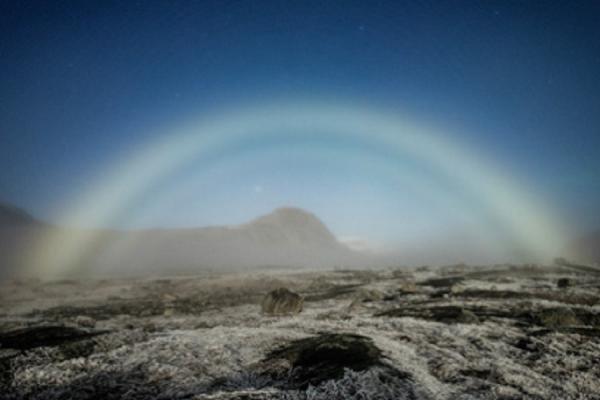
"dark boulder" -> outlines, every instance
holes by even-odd
[[[429,286],[435,288],[449,288],[455,285],[464,281],[466,279],[462,276],[451,276],[453,277],[434,278],[428,279],[424,281],[418,283],[418,285],[425,286]]]
[[[285,288],[280,288],[275,290],[274,290],[267,294],[262,301],[261,305],[263,313],[271,315],[280,315],[297,314],[301,312],[303,308],[303,304],[304,300],[303,297]]]
[[[535,318],[538,324],[548,328],[557,328],[575,326],[581,325],[581,322],[573,310],[567,307],[556,307],[542,310],[536,313]]]
[[[381,366],[382,353],[374,344],[370,338],[364,336],[352,334],[343,334],[325,333],[318,336],[297,340],[268,354],[263,363],[270,365],[276,364],[278,360],[288,365],[292,373],[287,382],[290,387],[305,388],[309,385],[315,386],[324,381],[342,378],[345,370],[362,371],[375,366]]]
[[[557,282],[557,287],[560,288],[566,288],[573,285],[570,279],[568,278],[559,278]]]
[[[410,317],[445,323],[449,324],[456,323],[475,324],[480,322],[479,318],[473,311],[457,306],[436,306],[434,307],[406,307],[393,309],[376,314],[375,316],[388,317]]]
[[[38,326],[19,329],[4,333],[0,333],[0,348],[6,349],[27,350],[39,347],[52,346],[57,346],[77,341],[87,339],[105,333],[104,331],[89,331],[77,328],[64,326]]]

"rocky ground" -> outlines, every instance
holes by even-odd
[[[466,399],[600,399],[600,270],[565,266],[516,266],[472,267],[460,265],[451,267],[363,271],[299,272],[267,270],[253,273],[209,274],[173,278],[38,282],[17,280],[0,284],[0,398],[9,399]],[[291,306],[300,313],[288,315],[263,313],[265,295],[281,286],[301,295],[304,301]]]

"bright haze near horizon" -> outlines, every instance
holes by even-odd
[[[0,4],[0,201],[24,208],[42,220],[69,227],[126,229],[177,228],[241,225],[282,206],[295,207],[314,213],[340,240],[356,248],[378,251],[471,239],[482,236],[503,247],[529,240],[549,255],[570,238],[600,229],[600,25],[600,3],[592,1],[555,3],[486,1],[432,2],[277,1],[157,2],[80,2],[10,1]],[[546,234],[557,239],[551,246],[540,244]]]

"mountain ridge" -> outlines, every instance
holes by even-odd
[[[42,222],[23,209],[9,204],[0,202],[0,228],[6,227],[25,226],[38,225],[42,225]]]
[[[186,229],[150,230],[124,233],[124,239],[99,251],[94,260],[95,267],[99,270],[111,269],[111,265],[126,263],[133,270],[159,271],[162,265],[170,265],[173,270],[188,270],[194,266],[201,268],[249,268],[263,266],[302,267],[333,267],[337,265],[349,265],[361,256],[339,242],[320,219],[310,212],[297,208],[286,207],[280,208],[242,224],[234,226],[217,226]]]
[[[136,230],[120,230],[100,229],[88,230],[50,226],[37,220],[19,208],[6,206],[1,211],[8,216],[0,245],[12,257],[4,257],[0,253],[0,260],[9,270],[16,271],[27,268],[23,265],[27,254],[34,250],[36,243],[55,235],[68,243],[81,237],[91,238],[86,247],[84,255],[76,261],[77,265],[69,266],[64,269],[78,271],[82,275],[123,275],[190,273],[211,269],[244,269],[265,266],[329,268],[354,265],[362,262],[364,256],[342,244],[321,220],[315,214],[296,207],[282,207],[238,225],[189,228],[167,228]],[[36,270],[44,270],[43,266],[36,266]]]

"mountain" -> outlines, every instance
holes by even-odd
[[[267,215],[262,216],[242,225],[184,229],[159,229],[117,233],[104,240],[104,244],[87,263],[94,271],[135,273],[148,272],[190,272],[198,269],[215,268],[248,268],[262,266],[303,267],[333,267],[339,265],[347,265],[359,263],[362,256],[341,244],[322,222],[313,214],[297,208],[280,208]]]
[[[88,231],[52,227],[37,220],[22,210],[3,205],[0,209],[0,261],[5,272],[22,270],[28,255],[37,241],[49,235],[57,235],[63,238],[93,237],[93,240],[84,256],[77,261],[77,265],[66,269],[79,271],[84,275],[122,275],[188,273],[210,269],[234,269],[264,266],[295,267],[328,267],[356,265],[363,261],[363,256],[340,243],[324,224],[313,214],[298,208],[279,208],[270,213],[238,226],[221,226],[181,229],[155,229],[131,231],[98,230]]]
[[[0,204],[0,277],[9,275],[16,271],[22,270],[28,262],[31,250],[44,234],[49,226],[38,220],[23,210],[13,206],[4,204]]]
[[[5,204],[0,204],[0,229],[4,228],[21,227],[30,227],[36,225],[40,225],[41,223],[29,214],[23,210],[13,206]]]
[[[340,246],[335,237],[321,221],[313,214],[298,208],[280,208],[267,215],[259,217],[247,224],[239,226],[237,230],[244,233],[263,245],[293,245],[297,247],[305,247],[336,248]]]

